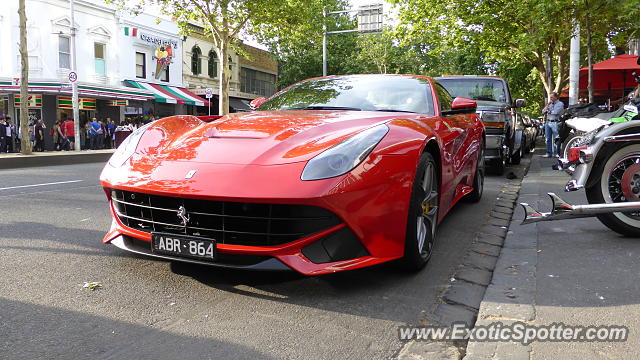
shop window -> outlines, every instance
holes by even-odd
[[[59,36],[59,68],[66,69],[71,69],[70,58],[70,38],[65,36]]]
[[[201,51],[200,49],[197,45],[192,48],[191,63],[191,71],[193,75],[199,75],[201,72]]]
[[[136,52],[136,77],[139,78],[146,78],[146,56],[145,54],[140,52]]]
[[[217,55],[215,51],[214,50],[210,50],[208,56],[208,73],[209,77],[214,78],[218,77],[217,76],[217,71],[218,67],[217,60]]]
[[[95,73],[100,75],[104,75],[106,74],[105,67],[105,44],[98,43],[94,43],[95,69]]]
[[[169,82],[169,65],[167,65],[161,72],[161,74],[160,81]]]

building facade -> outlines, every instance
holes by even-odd
[[[120,11],[101,0],[75,0],[74,15],[76,69],[73,75],[71,69],[73,53],[71,43],[72,26],[69,0],[26,0],[29,65],[28,103],[30,124],[42,118],[49,129],[57,119],[72,117],[71,80],[77,80],[79,94],[80,124],[83,125],[93,117],[123,121],[128,117],[145,120],[155,116],[165,116],[185,113],[187,106],[205,106],[208,102],[183,88],[182,73],[183,54],[181,37],[176,24],[165,20],[157,21],[155,16],[144,14],[136,16]],[[0,42],[5,50],[5,56],[0,57],[0,115],[8,115],[19,121],[20,87],[19,20],[17,16],[0,15]],[[17,0],[5,3],[5,14],[16,14],[18,6]],[[45,148],[53,148],[52,139],[46,131]]]
[[[278,64],[268,52],[242,43],[240,46],[244,55],[239,54],[232,50],[229,51],[229,64],[231,75],[229,86],[230,105],[231,111],[244,111],[249,109],[248,103],[252,100],[261,96],[267,97],[275,93],[278,73]],[[183,78],[185,87],[196,94],[204,96],[206,88],[212,88],[213,94],[211,113],[216,114],[218,109],[219,81],[218,77],[219,55],[210,39],[204,36],[203,28],[191,24],[189,34],[183,42],[184,46]],[[194,110],[202,114],[209,109],[198,108]]]

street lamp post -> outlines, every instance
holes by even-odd
[[[361,26],[360,21],[361,16],[359,16],[358,21],[359,22],[358,29],[345,30],[331,31],[327,31],[326,20],[327,15],[351,13],[353,12],[372,14],[376,15],[382,18],[383,5],[381,4],[364,5],[357,9],[337,11],[328,12],[323,9],[323,37],[322,48],[323,70],[323,76],[327,76],[327,35],[334,34],[338,34],[356,32],[367,32],[369,33],[382,31],[382,21],[377,21],[374,23],[366,23],[366,26]]]
[[[77,152],[81,150],[80,135],[79,112],[77,76],[73,81],[71,78],[71,73],[76,74],[76,47],[75,43],[76,31],[74,17],[74,0],[70,0],[70,22],[71,20],[70,30],[71,72],[69,78],[72,83],[72,98],[73,110],[74,132],[75,141],[74,142],[74,148]]]

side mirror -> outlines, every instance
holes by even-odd
[[[456,97],[453,101],[451,105],[451,110],[443,112],[443,115],[463,114],[466,113],[476,113],[477,104],[474,100],[462,97]]]
[[[637,60],[637,64],[640,65],[640,56],[638,56]]]
[[[260,97],[251,101],[249,105],[252,110],[254,110],[260,107],[267,99],[264,97]]]
[[[515,108],[521,108],[526,106],[526,100],[524,99],[516,99],[515,102]]]

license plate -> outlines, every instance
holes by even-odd
[[[185,257],[210,261],[214,261],[216,256],[216,242],[214,239],[210,239],[185,235],[179,235],[159,233],[152,233],[152,242],[151,249],[153,253],[165,254],[180,257]]]

